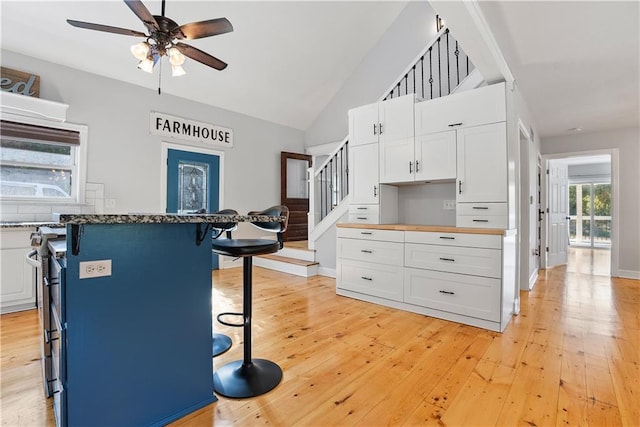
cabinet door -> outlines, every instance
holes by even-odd
[[[490,124],[457,130],[457,202],[507,202],[507,155],[506,122]]]
[[[377,142],[378,142],[378,103],[374,103],[349,110],[349,135],[350,147]]]
[[[505,83],[496,84],[472,90],[461,92],[427,101],[420,102],[415,105],[415,135],[423,135],[453,129],[506,121]]]
[[[415,166],[414,157],[414,142],[413,138],[406,138],[390,141],[380,142],[380,183],[389,183],[412,182],[414,179],[414,170]]]
[[[0,312],[4,313],[21,310],[29,309],[35,307],[35,292],[34,269],[25,261],[25,257],[31,248],[29,245],[31,230],[15,230],[7,229],[0,232]]]
[[[377,204],[379,201],[378,160],[378,144],[368,144],[359,146],[351,147],[349,158],[349,178],[351,198],[351,203],[356,204]]]
[[[430,180],[456,179],[456,131],[448,131],[416,137],[415,146],[415,181]]]
[[[382,126],[379,139],[381,143],[389,141],[395,141],[410,138],[412,139],[414,135],[414,113],[415,95],[411,94],[409,95],[395,98],[379,103],[379,121]]]

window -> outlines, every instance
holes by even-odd
[[[611,183],[588,182],[588,183],[569,184],[569,231],[570,243],[576,245],[611,246]]]
[[[55,128],[2,120],[0,124],[0,196],[4,199],[61,200],[78,200],[78,154],[80,142],[80,132],[75,130]]]

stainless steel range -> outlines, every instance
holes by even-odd
[[[66,252],[66,228],[40,227],[31,236],[31,244],[33,248],[27,255],[27,263],[33,266],[37,271],[36,279],[37,305],[39,313],[42,337],[41,348],[44,390],[46,397],[52,397],[55,391],[56,376],[53,368],[52,357],[52,347],[59,338],[59,332],[51,310],[52,293],[59,292],[56,266],[63,262]]]

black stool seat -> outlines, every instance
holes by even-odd
[[[243,257],[273,253],[277,252],[280,249],[279,242],[275,240],[263,239],[220,239],[212,241],[212,248],[213,252],[222,255],[234,257]]]
[[[275,388],[281,382],[283,375],[282,370],[276,363],[263,359],[252,358],[251,351],[252,343],[251,331],[252,309],[252,256],[276,252],[283,247],[283,234],[286,230],[288,221],[288,208],[284,206],[275,206],[261,212],[250,212],[249,215],[266,215],[284,217],[284,221],[254,223],[252,224],[263,230],[277,233],[277,240],[261,239],[216,239],[212,241],[212,249],[214,253],[234,257],[243,257],[243,313],[220,313],[217,317],[219,322],[228,326],[242,327],[244,343],[243,360],[234,361],[216,369],[214,375],[214,391],[220,395],[232,398],[243,398],[259,396]],[[220,318],[228,315],[243,316],[242,323],[235,324],[224,321]]]

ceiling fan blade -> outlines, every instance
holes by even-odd
[[[222,34],[233,31],[233,25],[225,18],[218,18],[209,20],[185,24],[172,31],[172,35],[179,39],[192,40]]]
[[[178,49],[181,53],[190,58],[210,67],[214,68],[218,70],[222,70],[226,68],[227,64],[219,59],[194,47],[183,43],[178,43],[173,46]]]
[[[67,22],[71,25],[75,27],[93,30],[125,35],[143,37],[148,37],[146,34],[141,32],[122,28],[86,22],[67,19]]]
[[[151,33],[155,32],[160,30],[159,26],[154,17],[140,0],[123,0],[127,5],[134,13],[144,24]]]

